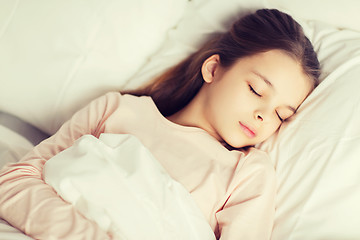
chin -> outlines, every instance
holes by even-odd
[[[256,146],[254,145],[258,144],[258,141],[252,141],[248,139],[239,139],[236,141],[235,142],[233,138],[232,140],[234,141],[231,141],[227,142],[231,147],[237,149],[242,148],[246,148]]]
[[[235,149],[237,149],[245,147],[252,145],[253,144],[245,142],[242,140],[237,140],[231,139],[228,141],[225,142],[230,146]]]
[[[249,147],[253,146],[258,143],[255,138],[251,139],[245,136],[244,136],[242,132],[241,132],[237,134],[229,134],[225,135],[224,133],[223,141],[233,149],[237,149]]]

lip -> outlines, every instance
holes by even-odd
[[[248,136],[250,138],[254,138],[256,135],[256,131],[252,128],[240,122],[239,123],[242,129],[246,136]]]

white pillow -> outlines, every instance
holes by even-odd
[[[360,33],[347,30],[338,30],[332,27],[316,22],[310,22],[308,28],[312,27],[314,31],[315,46],[319,49],[318,55],[324,70],[322,82],[304,103],[293,120],[281,127],[279,134],[259,146],[270,153],[271,158],[274,162],[279,180],[276,217],[272,240],[298,240],[302,239],[313,240],[324,239],[329,240],[360,239],[359,223],[360,219],[360,189],[358,185],[360,180],[360,97],[359,93],[360,85]]]
[[[29,122],[48,133],[54,133],[62,123],[72,115],[74,111],[86,104],[92,99],[111,90],[120,89],[126,82],[147,60],[163,43],[167,31],[179,21],[187,4],[187,0],[150,0],[128,1],[111,0],[103,1],[98,0],[94,1],[80,0],[65,1],[61,0],[45,1],[40,0],[24,1],[4,0],[1,5],[0,14],[0,87],[0,110],[13,114]]]
[[[277,169],[279,181],[277,208],[274,231],[272,240],[323,239],[331,240],[354,239],[360,239],[360,233],[358,229],[360,206],[360,188],[356,186],[360,180],[360,163],[359,159],[360,153],[360,98],[358,92],[360,88],[360,33],[348,30],[340,30],[335,26],[324,24],[318,21],[311,21],[294,16],[303,26],[306,34],[313,43],[319,57],[323,71],[321,84],[306,101],[301,108],[296,118],[281,128],[280,134],[273,137],[259,147],[268,151]],[[242,14],[252,9],[265,7],[274,8],[276,1],[236,1],[230,0],[225,3],[213,0],[201,1],[194,0],[177,28],[170,31],[168,40],[158,54],[152,57],[150,62],[138,72],[135,78],[139,83],[163,71],[167,67],[190,54],[214,31],[224,31],[235,18],[236,13]],[[347,2],[341,1],[336,6],[340,8]],[[302,10],[310,8],[308,4],[303,4]],[[325,7],[316,9],[320,15]],[[339,22],[348,17],[346,13]]]
[[[341,1],[337,0],[315,0],[317,1],[309,0],[267,0],[268,4],[273,7],[286,12],[291,13],[294,17],[311,20],[315,20],[330,24],[339,28],[345,28],[360,31],[360,17],[359,13],[360,9],[360,2],[357,0],[345,0]]]
[[[11,162],[11,163],[19,161],[24,155],[34,147],[26,138],[22,136],[8,128],[2,125],[0,125],[0,137],[1,135],[0,142],[0,169],[6,164]]]

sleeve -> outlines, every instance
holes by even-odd
[[[264,153],[257,156],[251,159],[247,159],[238,175],[237,184],[227,201],[222,210],[218,212],[216,216],[219,224],[220,240],[232,240],[236,239],[257,240],[261,239],[266,240],[270,239],[273,225],[275,211],[276,177],[274,169],[269,160],[268,156]]]
[[[88,134],[98,136],[103,130],[106,119],[117,109],[117,100],[120,100],[120,93],[109,93],[91,102],[88,106],[78,112],[60,128],[58,132],[38,145],[31,151],[19,162],[5,166],[0,172],[0,216],[12,225],[35,239],[103,239],[111,239],[110,235],[103,231],[93,222],[85,218],[70,204],[61,199],[52,188],[43,181],[42,174],[45,162],[53,156],[72,145],[74,141],[83,135]]]

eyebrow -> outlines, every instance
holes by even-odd
[[[286,106],[288,109],[294,113],[296,112],[296,109],[290,106]]]
[[[261,79],[270,87],[273,89],[274,89],[274,86],[273,85],[266,77],[254,70],[251,72],[256,75]],[[287,108],[294,113],[296,112],[296,109],[293,107],[288,105],[288,106],[285,107]]]
[[[263,80],[269,87],[274,88],[273,85],[266,77],[254,70],[251,72],[253,73]]]

